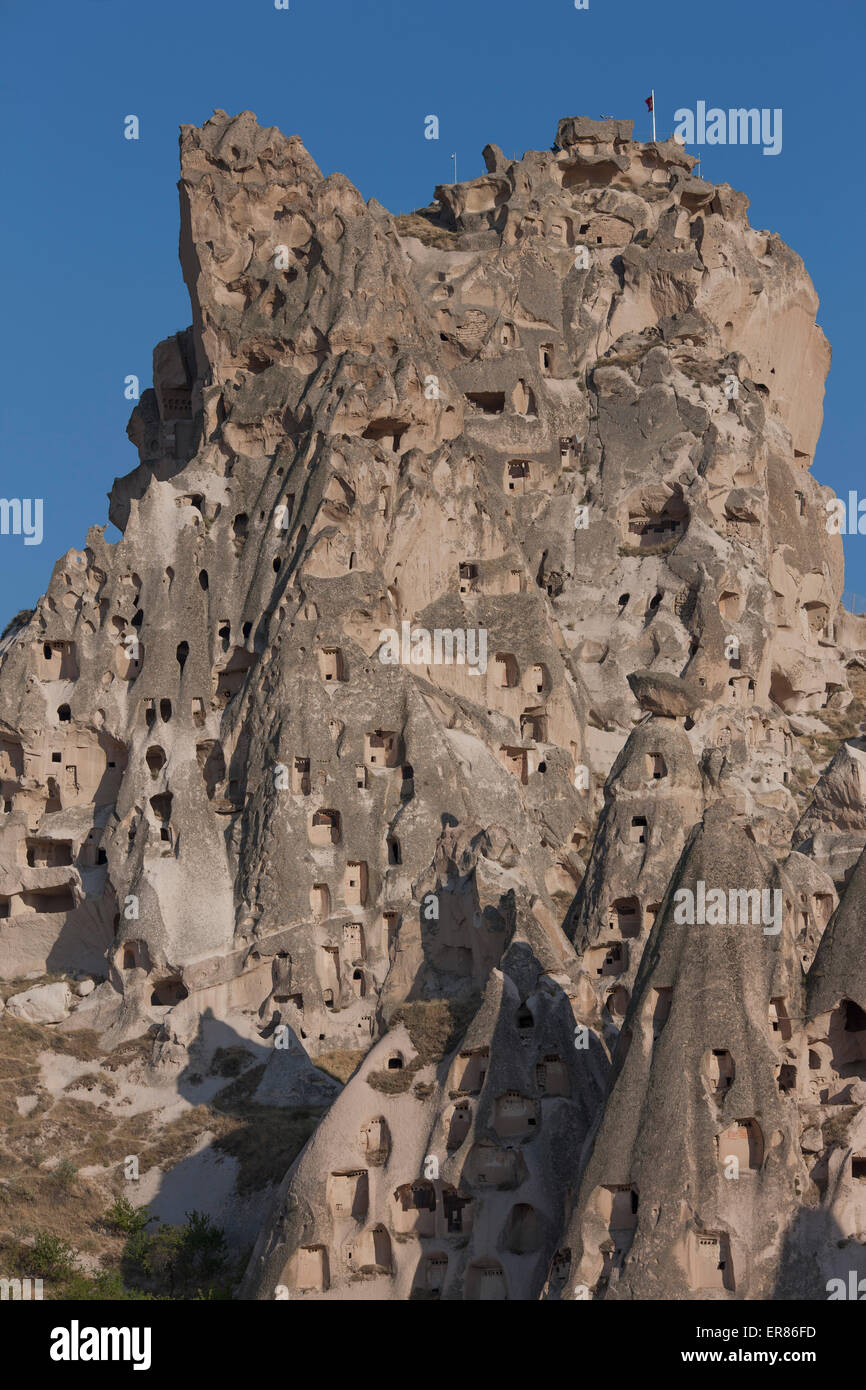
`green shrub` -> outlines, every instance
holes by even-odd
[[[117,1198],[105,1215],[105,1223],[111,1228],[129,1235],[133,1235],[143,1231],[151,1219],[147,1206],[134,1207],[127,1198],[121,1196]]]
[[[185,1226],[162,1226],[151,1235],[140,1229],[131,1234],[124,1251],[125,1284],[145,1283],[151,1291],[164,1294],[171,1298],[224,1298],[229,1296],[230,1272],[227,1243],[222,1229],[214,1225],[209,1216],[193,1211],[186,1214]]]
[[[53,1171],[51,1176],[54,1183],[64,1192],[70,1191],[74,1185],[78,1170],[69,1158],[64,1158]]]
[[[71,1246],[56,1235],[46,1231],[41,1231],[36,1235],[33,1251],[33,1268],[36,1275],[46,1278],[65,1279],[71,1276],[75,1269],[75,1256]]]
[[[63,1287],[63,1299],[77,1301],[148,1301],[154,1299],[154,1294],[125,1286],[119,1274],[115,1271],[100,1271],[91,1277],[78,1273],[72,1275]]]

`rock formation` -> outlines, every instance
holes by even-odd
[[[483,177],[437,190],[431,206],[396,218],[337,174],[324,179],[299,139],[220,112],[181,133],[180,256],[194,321],[155,348],[152,379],[127,427],[140,461],[109,493],[116,544],[98,526],[56,565],[46,595],[0,641],[0,977],[12,985],[3,1028],[30,1019],[65,1031],[94,1030],[105,1050],[147,1038],[146,1084],[179,1087],[225,1035],[266,1059],[252,1104],[321,1107],[319,1123],[266,1208],[239,1296],[258,1299],[826,1298],[825,1281],[861,1265],[866,1229],[866,986],[858,982],[866,837],[860,724],[866,623],[842,609],[843,545],[823,524],[831,491],[811,477],[829,355],[803,262],[773,234],[749,227],[745,195],[697,178],[681,144],[634,142],[631,122],[563,119],[552,148],[512,161],[488,145]],[[342,1057],[344,1085],[314,1064]]]

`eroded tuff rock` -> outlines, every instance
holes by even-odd
[[[396,218],[337,174],[324,178],[297,138],[218,111],[201,129],[181,129],[181,255],[194,322],[155,348],[154,377],[127,429],[141,461],[109,494],[117,545],[96,528],[58,563],[38,608],[0,641],[0,976],[90,973],[99,987],[64,1000],[65,1029],[95,1028],[107,1047],[151,1032],[150,1081],[181,1084],[213,1023],[268,1055],[253,1102],[327,1110],[277,1192],[245,1278],[241,1296],[298,1298],[817,1297],[865,1236],[866,1000],[848,977],[859,924],[864,822],[860,741],[817,759],[814,735],[855,736],[864,624],[841,608],[842,540],[823,526],[829,491],[810,475],[830,350],[815,320],[818,300],[800,259],[773,235],[749,227],[745,195],[694,177],[682,146],[633,142],[631,122],[562,120],[552,149],[511,161],[488,145],[482,178],[438,189],[431,207]],[[679,921],[677,894],[702,882],[727,895],[778,894],[778,925]],[[342,1089],[313,1063],[339,1055],[354,1073]]]

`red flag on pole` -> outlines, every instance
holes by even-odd
[[[644,99],[645,101],[649,112],[653,112],[654,108],[654,103],[653,94]]]

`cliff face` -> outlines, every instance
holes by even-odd
[[[248,1269],[242,1295],[345,1298],[774,1297],[806,1249],[831,1276],[866,1223],[856,1146],[866,1066],[859,999],[822,934],[866,839],[857,741],[841,748],[810,799],[808,789],[860,717],[862,624],[841,609],[842,540],[824,526],[828,490],[810,476],[830,349],[815,322],[817,297],[800,259],[773,235],[749,227],[744,195],[697,179],[681,145],[634,143],[630,122],[562,120],[552,149],[511,162],[489,145],[482,178],[438,189],[432,206],[396,219],[337,174],[324,179],[298,138],[222,112],[181,134],[181,256],[194,322],[154,350],[154,379],[128,424],[141,461],[109,494],[117,545],[96,528],[58,563],[34,614],[0,642],[0,977],[88,974],[97,984],[60,1026],[95,1029],[106,1048],[149,1033],[148,1081],[180,1086],[217,1024],[268,1058],[253,1103],[330,1107],[286,1178]],[[677,906],[702,883],[728,895],[778,893],[778,920],[683,922]],[[816,950],[834,963],[833,984],[803,984]],[[848,939],[860,918],[844,899],[831,931]],[[310,1063],[341,1057],[343,1089]],[[802,1276],[801,1297],[825,1297]]]

